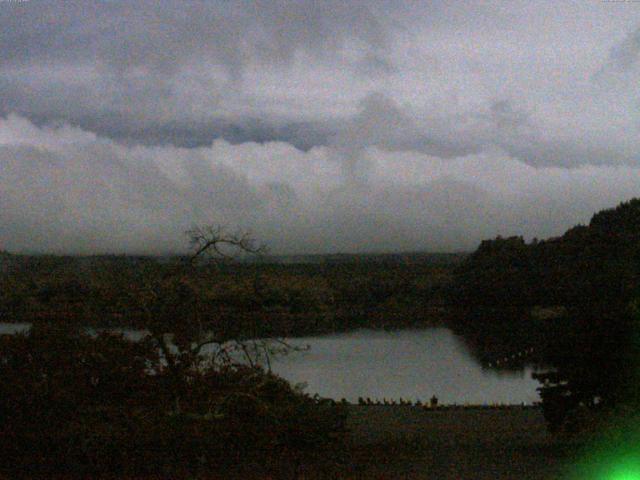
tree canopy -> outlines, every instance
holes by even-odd
[[[455,325],[458,330],[474,340],[481,357],[488,362],[495,356],[513,351],[535,349],[534,361],[554,368],[537,376],[542,383],[541,394],[549,418],[554,425],[561,424],[566,413],[579,406],[604,408],[634,398],[626,386],[638,365],[637,346],[637,314],[633,306],[640,293],[640,199],[633,199],[614,208],[595,213],[587,227],[580,225],[570,229],[560,237],[526,243],[522,237],[498,238],[486,241],[456,269],[454,287],[451,291],[451,300],[460,306]]]

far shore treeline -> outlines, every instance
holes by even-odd
[[[232,323],[243,336],[295,336],[332,332],[364,327],[398,328],[408,326],[443,324],[444,316],[445,288],[451,280],[454,266],[462,261],[466,254],[372,254],[368,255],[350,255],[255,257],[243,261],[219,260],[205,261],[193,268],[189,276],[190,287],[198,290],[203,304],[205,321]],[[57,321],[61,319],[82,325],[146,329],[139,300],[150,278],[161,277],[184,260],[179,256],[157,257],[110,255],[76,257],[48,255],[15,255],[0,252],[0,321],[9,322]]]

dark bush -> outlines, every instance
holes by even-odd
[[[179,410],[175,409],[167,385],[166,369],[155,350],[144,342],[132,342],[119,335],[108,333],[92,336],[68,326],[36,325],[26,334],[0,336],[0,473],[10,477],[61,474],[80,477],[89,477],[103,474],[179,476],[248,470],[279,476],[281,472],[320,458],[339,458],[345,415],[338,407],[298,392],[285,381],[260,369],[232,364],[185,373],[186,394]]]

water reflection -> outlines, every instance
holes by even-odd
[[[26,323],[0,323],[0,334],[17,334],[15,333],[26,332],[30,328],[30,324]]]
[[[447,328],[387,331],[360,330],[344,334],[296,339],[294,343],[311,345],[310,351],[296,352],[273,362],[273,370],[294,383],[305,382],[309,393],[317,393],[322,396],[339,399],[343,397],[351,401],[356,401],[358,397],[420,400],[425,401],[433,395],[437,396],[441,403],[531,403],[540,399],[535,389],[540,385],[531,378],[532,369],[528,368],[518,371],[496,371],[482,368],[462,341]]]

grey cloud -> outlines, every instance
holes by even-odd
[[[437,106],[420,109],[400,104],[384,93],[371,93],[359,101],[359,110],[352,115],[335,118],[304,118],[304,113],[292,111],[289,118],[265,112],[262,116],[215,113],[189,118],[188,110],[181,109],[180,100],[160,83],[146,83],[132,91],[116,89],[117,96],[104,99],[87,84],[81,87],[50,84],[38,85],[36,97],[29,85],[17,80],[0,76],[3,98],[0,104],[0,115],[18,113],[41,125],[67,123],[128,144],[171,145],[186,147],[207,146],[220,137],[234,144],[249,142],[286,142],[305,152],[316,146],[330,146],[336,150],[336,157],[354,177],[366,176],[366,160],[363,152],[370,147],[378,147],[391,151],[413,151],[444,158],[450,158],[479,153],[487,149],[498,148],[533,165],[559,165],[574,167],[585,164],[636,164],[640,159],[632,148],[619,145],[615,138],[583,138],[547,128],[543,119],[533,119],[531,114],[514,99],[492,99],[481,109],[459,113],[440,111]]]
[[[390,60],[381,60],[389,42],[388,27],[370,2],[258,1],[166,1],[32,1],[26,2],[5,2],[0,9],[0,85],[3,92],[0,114],[18,113],[41,124],[62,121],[124,140],[149,144],[168,143],[185,146],[205,145],[215,138],[224,138],[233,142],[283,140],[305,149],[322,142],[323,133],[312,132],[300,118],[262,119],[255,115],[238,115],[233,112],[219,113],[220,101],[242,86],[242,74],[249,65],[275,65],[283,69],[292,62],[297,52],[302,52],[319,61],[332,60],[350,41],[364,46],[363,60],[355,59],[355,65],[375,61],[391,69]],[[181,91],[182,76],[199,79],[203,92],[195,99]],[[220,66],[226,73],[226,77],[212,80],[206,76]],[[205,114],[189,112],[205,96]]]
[[[623,41],[613,46],[610,51],[609,62],[614,66],[620,69],[627,69],[636,64],[640,56],[640,27],[639,27],[629,33]]]
[[[326,145],[335,128],[330,128],[328,122],[247,117],[241,118],[213,115],[209,118],[186,118],[168,117],[158,110],[161,102],[168,104],[177,101],[159,87],[148,84],[149,91],[120,91],[119,98],[109,98],[106,105],[102,104],[100,96],[88,86],[79,88],[62,85],[43,85],[34,96],[30,86],[14,79],[0,77],[0,91],[4,92],[0,105],[0,117],[15,113],[27,118],[39,125],[69,124],[129,144],[158,145],[167,144],[190,148],[210,145],[215,139],[222,138],[232,143],[281,141],[289,143],[304,151],[318,145]]]
[[[0,9],[0,43],[5,47],[0,54],[0,64],[18,65],[35,61],[99,62],[120,71],[139,66],[167,73],[194,57],[226,66],[234,78],[241,74],[246,63],[253,60],[281,63],[289,62],[298,49],[320,57],[339,48],[349,39],[358,40],[372,49],[383,49],[387,42],[386,27],[368,2],[260,0],[234,1],[164,1],[139,0],[134,2],[121,0],[105,1],[89,0],[60,2],[32,0],[28,2],[9,2]]]
[[[92,145],[70,148],[59,154],[50,151],[29,147],[0,147],[0,165],[2,194],[2,211],[0,221],[4,226],[1,242],[10,248],[18,250],[90,252],[131,251],[159,253],[181,248],[176,238],[193,223],[234,218],[237,212],[254,210],[257,205],[257,197],[241,178],[222,166],[211,168],[195,154],[185,162],[189,183],[181,187],[168,180],[154,164],[137,157],[136,162],[126,161],[110,145]]]
[[[382,76],[397,73],[399,72],[398,68],[394,65],[392,61],[379,54],[367,54],[362,59],[355,63],[354,69],[358,74],[370,77]]]
[[[501,128],[508,128],[510,129],[519,127],[529,123],[529,114],[522,110],[518,110],[511,101],[503,99],[493,101],[490,106],[490,114],[488,117],[494,122],[496,127]]]
[[[412,151],[449,159],[498,148],[533,165],[637,164],[633,134],[639,121],[631,106],[640,101],[629,87],[616,94],[606,79],[599,91],[577,86],[577,94],[558,85],[548,99],[536,93],[536,82],[549,90],[536,65],[564,44],[531,41],[528,22],[531,12],[519,5],[512,8],[492,4],[456,7],[437,1],[401,6],[385,0],[348,2],[299,0],[211,2],[35,1],[3,3],[0,12],[0,76],[0,116],[17,113],[40,125],[67,123],[128,144],[201,147],[221,138],[233,143],[280,141],[305,151],[317,146],[331,146],[346,169],[366,178],[366,149],[376,147],[396,152]],[[611,50],[610,61],[628,65],[637,60],[638,29]],[[628,128],[609,133],[611,103],[629,113]],[[491,56],[506,28],[517,49],[504,44],[504,58]],[[582,104],[597,105],[597,117],[582,119]],[[604,133],[595,137],[581,124],[591,122]],[[566,115],[567,127],[558,124],[556,110]],[[558,62],[555,70],[561,78],[568,65]],[[575,17],[574,12],[562,8],[557,15]],[[461,42],[464,32],[472,34],[473,42]],[[518,87],[501,93],[502,82]],[[513,79],[521,72],[532,72],[521,80]],[[521,59],[518,55],[529,50],[535,53]],[[537,113],[538,104],[550,113]]]
[[[329,141],[329,145],[335,148],[344,164],[347,176],[357,181],[366,180],[367,159],[364,151],[371,147],[378,147],[391,152],[413,151],[444,158],[450,158],[479,152],[480,146],[467,141],[461,141],[447,135],[436,121],[423,120],[421,125],[418,119],[406,113],[391,99],[380,93],[373,93],[362,100],[360,112],[348,120]]]
[[[336,135],[330,138],[329,145],[335,147],[344,161],[347,170],[354,174],[354,169],[363,172],[366,162],[364,151],[371,147],[378,147],[391,152],[413,151],[445,159],[450,159],[480,153],[484,151],[503,150],[513,157],[535,166],[560,165],[571,169],[581,165],[622,164],[637,165],[640,161],[640,156],[635,151],[615,143],[608,143],[599,138],[571,138],[567,133],[545,130],[545,125],[535,121],[529,112],[512,100],[506,99],[494,99],[482,110],[460,114],[451,114],[436,112],[418,112],[404,109],[389,98],[381,94],[371,94],[362,101],[360,112],[345,122]]]
[[[393,71],[392,61],[386,54],[391,39],[378,2],[306,1],[166,1],[67,1],[61,2],[32,0],[28,2],[6,2],[0,10],[0,85],[3,95],[0,105],[0,115],[18,113],[40,124],[64,122],[129,142],[149,144],[172,144],[191,147],[209,144],[213,139],[222,138],[237,143],[248,141],[286,141],[306,150],[315,145],[324,144],[329,133],[322,121],[306,119],[297,112],[279,119],[260,111],[253,115],[220,112],[220,102],[241,88],[243,71],[250,65],[273,65],[285,69],[299,51],[320,62],[333,61],[349,43],[363,50],[354,60],[354,69]],[[181,75],[196,79],[203,90],[195,99],[181,91]],[[206,76],[218,67],[223,67],[228,77],[214,80]],[[206,113],[193,113],[194,102]],[[246,97],[240,97],[235,104],[246,104]]]
[[[399,154],[375,148],[367,150],[368,172],[367,183],[351,183],[336,169],[329,148],[315,148],[305,153],[279,143],[234,145],[219,141],[207,148],[194,148],[124,146],[79,130],[37,128],[14,116],[0,123],[0,247],[15,251],[167,253],[185,249],[184,231],[193,225],[213,222],[249,228],[276,253],[421,250],[471,250],[483,239],[497,234],[545,237],[558,234],[576,223],[588,221],[592,212],[640,192],[640,169],[629,167],[534,168],[507,156],[486,155],[444,160],[410,151]],[[415,171],[403,170],[410,164]]]

